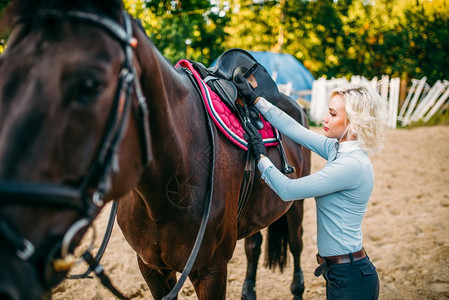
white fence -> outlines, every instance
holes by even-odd
[[[376,77],[371,80],[369,80],[362,76],[351,76],[350,83],[363,83],[371,85],[388,103],[388,126],[394,129],[399,122],[402,127],[419,120],[426,122],[434,115],[448,107],[449,89],[449,81],[445,80],[442,81],[438,80],[431,88],[426,82],[428,78],[416,79],[412,79],[410,87],[405,100],[399,111],[400,78],[391,78],[384,74],[380,80]],[[322,117],[327,113],[327,107],[331,91],[335,88],[348,84],[349,82],[346,78],[335,78],[327,80],[324,76],[314,81],[312,89],[312,95],[310,105],[309,117],[315,124],[321,124]]]

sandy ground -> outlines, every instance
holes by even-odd
[[[437,126],[428,128],[400,129],[388,131],[384,152],[372,157],[375,173],[375,187],[363,225],[364,237],[364,245],[379,273],[381,285],[380,299],[449,299],[449,126]],[[133,299],[152,299],[149,290],[139,272],[134,254],[116,226],[102,262],[113,283],[122,291]],[[304,223],[304,249],[302,255],[302,266],[305,277],[306,290],[303,299],[325,299],[324,279],[314,277],[316,242],[315,204],[313,199],[306,199]],[[289,289],[292,276],[292,259],[282,275],[278,270],[274,272],[263,267],[261,259],[257,281],[257,290],[258,299],[292,299]],[[86,279],[82,280],[67,280],[53,290],[54,299],[115,299],[112,295],[102,287],[97,279]],[[246,262],[242,240],[239,241],[229,265],[227,299],[239,299],[246,269]],[[94,225],[98,230],[98,235],[102,236],[110,210],[106,207]],[[182,289],[178,299],[197,299],[189,282]],[[316,156],[312,156],[312,171],[316,171],[324,165],[324,161]],[[76,269],[82,271],[83,265]],[[101,242],[97,237],[97,245]],[[321,131],[320,127],[313,130]]]

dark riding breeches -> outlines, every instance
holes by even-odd
[[[375,267],[367,257],[360,260],[341,264],[330,265],[323,274],[326,280],[326,290],[327,300],[377,300],[379,295],[379,281],[377,272]]]

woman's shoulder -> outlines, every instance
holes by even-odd
[[[346,153],[337,159],[338,162],[344,170],[346,176],[351,178],[356,181],[363,180],[367,176],[372,176],[373,168],[370,160],[367,154],[362,150],[360,151],[355,151],[348,153]]]
[[[338,165],[349,173],[356,175],[361,173],[366,167],[371,165],[369,158],[363,151],[352,151],[354,152],[340,154],[337,158],[333,163]]]

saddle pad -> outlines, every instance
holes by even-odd
[[[248,148],[248,142],[243,138],[244,130],[242,124],[239,119],[210,88],[201,78],[190,62],[184,59],[179,61],[175,66],[175,68],[182,67],[187,69],[192,73],[200,88],[203,100],[204,101],[209,115],[219,129],[229,140],[242,149],[247,150]],[[264,127],[259,131],[266,147],[278,145],[279,132],[274,128],[260,115],[261,120],[264,125]]]

